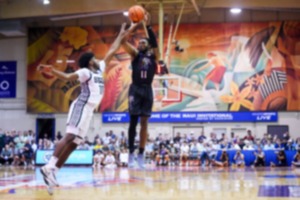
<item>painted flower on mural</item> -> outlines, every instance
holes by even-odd
[[[242,106],[250,110],[253,110],[253,106],[252,102],[246,99],[249,95],[251,91],[252,87],[251,86],[243,88],[240,92],[238,86],[235,82],[231,82],[230,86],[231,92],[232,95],[224,95],[219,98],[225,103],[231,104],[230,111],[239,111],[240,107]]]
[[[256,77],[255,75],[254,80],[256,84],[256,86],[258,86],[264,83],[264,80],[263,75],[256,74]]]
[[[61,40],[65,42],[67,42],[71,45],[76,49],[78,50],[81,47],[87,43],[87,39],[88,33],[87,31],[79,27],[66,27],[60,37]]]
[[[247,79],[247,80],[245,84],[247,86],[251,86],[249,87],[255,86],[255,78],[251,78]]]

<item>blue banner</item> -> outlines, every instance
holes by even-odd
[[[17,74],[16,67],[16,61],[0,61],[0,98],[15,98],[16,96],[16,79],[17,81],[16,74]]]
[[[93,162],[93,151],[91,150],[76,150],[74,151],[73,151],[67,160],[65,164],[80,165],[91,165]],[[36,155],[36,159],[35,163],[38,165],[47,164],[52,155],[54,150],[37,150]]]
[[[164,123],[181,122],[185,123],[200,122],[277,122],[278,118],[277,112],[153,112],[148,122],[157,122]],[[102,113],[102,123],[129,123],[129,113],[117,113]]]

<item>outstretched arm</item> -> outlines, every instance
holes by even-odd
[[[155,35],[153,31],[151,26],[150,25],[150,16],[148,12],[145,16],[146,30],[149,38],[149,42],[150,44],[156,59],[156,61],[159,61],[159,56],[160,58],[159,52],[157,40]]]
[[[123,39],[130,33],[132,32],[137,25],[138,24],[131,24],[130,28],[127,30],[125,30],[126,23],[123,23],[121,27],[121,29],[117,37],[111,46],[106,55],[104,58],[104,61],[106,65],[106,69],[108,72],[109,68],[109,62],[112,60],[113,56],[119,48]]]
[[[56,69],[51,65],[39,65],[37,69],[39,71],[47,74],[51,74],[62,80],[67,81],[77,80],[79,76],[77,75],[79,74],[73,73],[75,72],[71,73],[68,73],[62,72]]]

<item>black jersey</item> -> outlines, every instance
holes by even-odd
[[[132,66],[132,83],[136,85],[151,85],[156,71],[157,66],[156,61],[154,54],[148,51],[149,52],[144,53],[140,52],[138,54],[134,59],[131,64]]]

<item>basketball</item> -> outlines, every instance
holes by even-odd
[[[128,15],[131,21],[135,23],[137,23],[143,20],[145,15],[145,11],[144,8],[138,5],[137,5],[130,7],[128,11]]]

